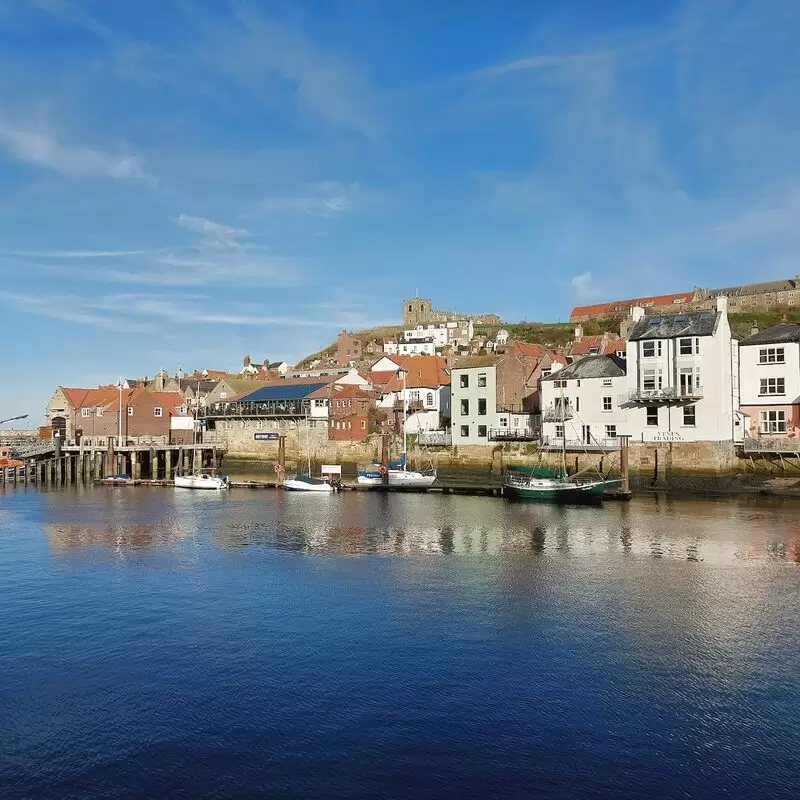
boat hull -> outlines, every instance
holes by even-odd
[[[389,488],[424,491],[431,487],[437,478],[436,474],[424,474],[416,471],[388,470],[387,484]],[[382,475],[373,473],[361,473],[357,478],[357,484],[380,487],[384,485]]]
[[[222,478],[216,476],[206,474],[183,476],[175,476],[173,485],[177,488],[181,488],[203,490],[221,490],[227,488],[227,482]]]
[[[503,483],[503,495],[508,498],[553,504],[571,505],[575,504],[594,505],[601,504],[606,486],[606,481],[583,484],[573,484],[566,482],[560,485],[554,481],[532,481],[527,485]]]
[[[319,494],[330,494],[334,492],[334,488],[331,484],[323,482],[319,483],[310,483],[306,481],[298,480],[293,478],[289,478],[284,481],[283,486],[284,490],[288,491],[314,493]]]

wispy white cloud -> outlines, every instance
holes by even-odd
[[[346,183],[335,181],[320,181],[308,185],[301,191],[295,193],[269,197],[260,202],[251,214],[299,213],[311,216],[330,218],[340,216],[352,210],[363,193],[363,189],[358,182]]]
[[[240,239],[250,237],[250,233],[246,229],[238,228],[215,222],[206,218],[181,213],[173,221],[177,226],[189,231],[200,234],[204,237],[229,246],[238,246]]]
[[[52,169],[66,175],[88,177],[99,176],[122,180],[153,180],[145,171],[138,157],[130,154],[113,154],[98,148],[62,144],[49,132],[12,124],[0,118],[0,148],[4,149],[11,158],[21,162]]]
[[[18,312],[48,317],[85,326],[100,328],[114,332],[142,333],[165,329],[168,325],[181,324],[182,330],[211,326],[229,328],[336,329],[343,327],[360,327],[374,324],[375,320],[349,310],[333,310],[325,315],[311,314],[301,306],[296,313],[291,313],[291,307],[287,308],[287,313],[277,314],[265,313],[262,306],[252,303],[221,302],[213,297],[194,295],[167,298],[163,294],[119,293],[90,297],[67,293],[37,294],[0,291],[0,303],[10,306]]]
[[[88,14],[71,0],[27,0],[28,5],[42,11],[47,12],[55,16],[85,29],[105,39],[115,39],[114,35],[110,29]]]
[[[586,299],[590,298],[596,294],[591,271],[587,271],[580,274],[573,276],[570,281],[571,286],[578,296],[582,299]]]

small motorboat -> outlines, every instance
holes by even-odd
[[[211,473],[203,472],[190,475],[175,476],[174,481],[174,487],[181,488],[207,490],[220,490],[229,488],[229,482],[227,476],[217,476]]]
[[[133,482],[130,475],[126,474],[115,474],[117,475],[107,476],[101,480],[101,485],[131,485]]]
[[[335,491],[334,487],[330,482],[305,475],[295,475],[284,480],[283,485],[284,490],[293,491],[323,493],[331,493]]]

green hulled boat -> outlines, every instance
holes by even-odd
[[[529,471],[523,472],[511,469],[505,476],[503,486],[504,496],[516,499],[522,499],[555,504],[601,504],[606,487],[613,482],[602,479],[582,481],[568,477],[550,476],[541,476]]]

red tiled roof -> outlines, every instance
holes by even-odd
[[[451,381],[445,359],[439,356],[427,356],[413,355],[411,356],[396,356],[397,361],[401,362],[401,368],[406,374],[406,388],[437,388],[443,385],[450,385]],[[384,392],[400,391],[403,386],[403,376],[398,373],[383,388]]]
[[[119,391],[118,387],[89,388],[74,388],[60,387],[71,404],[76,408],[83,408],[101,406],[105,408],[111,402],[117,400]]]
[[[589,354],[591,350],[596,349],[598,354],[613,354],[619,349],[625,349],[625,341],[617,336],[613,336],[610,340],[602,335],[594,335],[590,336],[584,336],[581,340],[574,343],[572,347],[572,356],[581,356]]]
[[[570,319],[581,317],[599,317],[621,312],[626,313],[632,306],[653,307],[680,305],[691,302],[694,296],[693,292],[681,293],[658,296],[643,297],[629,300],[618,300],[599,304],[574,307],[570,315]]]
[[[367,379],[371,381],[374,386],[382,386],[390,382],[398,372],[395,371],[380,371],[376,372],[367,373]]]

